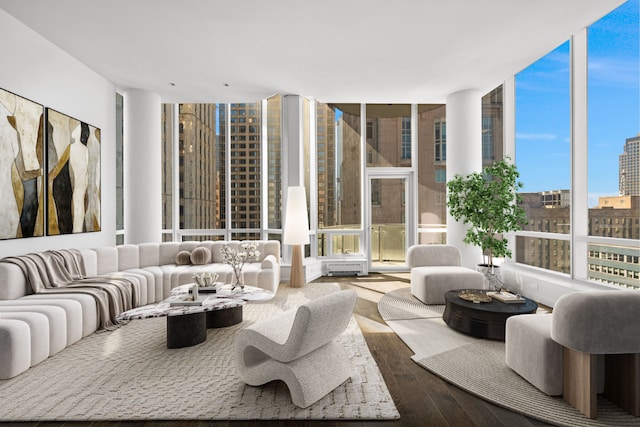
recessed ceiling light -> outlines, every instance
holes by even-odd
[[[171,82],[168,84],[173,87],[175,86],[175,83]]]
[[[228,87],[229,87],[229,84],[228,83],[224,83],[223,86]]]

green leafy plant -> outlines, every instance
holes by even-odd
[[[504,238],[503,233],[520,230],[527,223],[525,210],[519,205],[522,199],[517,191],[524,186],[518,181],[519,173],[515,164],[511,163],[508,157],[484,168],[482,173],[477,172],[465,176],[457,175],[447,183],[448,195],[447,206],[452,217],[462,221],[470,226],[464,238],[465,243],[482,247],[483,255],[487,257],[487,265],[493,266],[493,257],[511,257],[511,252],[508,247],[508,241]]]

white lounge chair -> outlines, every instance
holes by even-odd
[[[302,408],[308,407],[322,398],[348,379],[351,374],[350,363],[344,350],[333,340],[344,331],[350,321],[357,298],[355,292],[348,290],[333,293],[308,302],[293,310],[285,312],[280,315],[254,324],[239,332],[236,341],[236,360],[237,372],[244,382],[253,386],[259,386],[274,380],[283,380],[288,387],[294,404]]]

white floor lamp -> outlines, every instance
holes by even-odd
[[[302,287],[305,283],[302,259],[302,245],[310,244],[306,196],[306,192],[305,187],[299,186],[288,188],[286,203],[283,244],[293,246],[291,266],[290,283],[290,287]]]

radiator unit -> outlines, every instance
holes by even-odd
[[[325,274],[328,276],[361,276],[366,275],[364,263],[350,262],[329,262],[324,264],[325,270]]]

